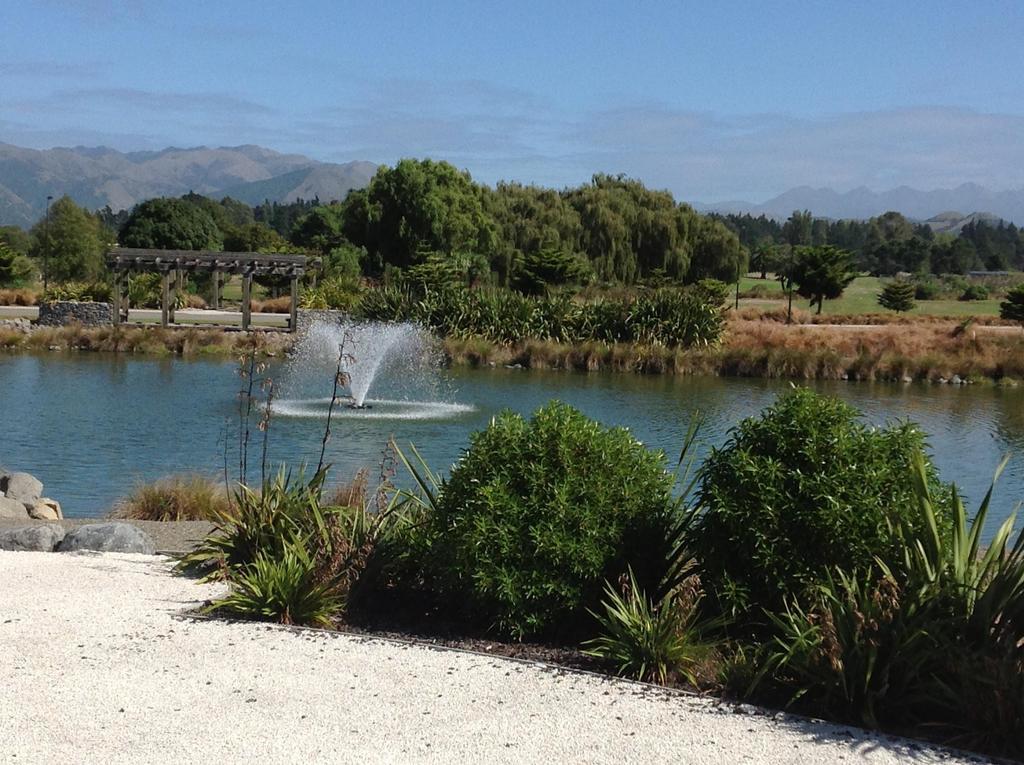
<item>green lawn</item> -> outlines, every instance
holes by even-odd
[[[822,313],[833,315],[891,313],[877,304],[877,298],[887,280],[876,277],[865,276],[856,278],[838,299],[825,301]],[[992,299],[980,301],[961,301],[953,299],[920,301],[910,315],[957,316],[998,316],[1001,299]],[[748,276],[741,279],[740,287],[741,291],[749,290],[756,285],[763,285],[777,295],[780,306],[785,306],[785,296],[778,281],[770,278],[766,280]],[[753,299],[741,301],[741,306],[770,305],[776,303]],[[794,307],[808,311],[808,300],[794,296]]]

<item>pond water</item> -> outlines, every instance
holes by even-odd
[[[0,465],[37,474],[70,517],[102,516],[136,483],[183,471],[221,474],[226,456],[233,476],[238,466],[237,411],[240,382],[234,362],[219,360],[154,359],[120,355],[56,354],[0,356]],[[619,373],[582,374],[497,368],[448,370],[427,387],[411,391],[404,375],[383,373],[368,394],[372,410],[338,409],[326,455],[339,481],[365,465],[375,473],[381,450],[392,435],[401,446],[412,441],[433,468],[447,470],[466,445],[470,433],[485,426],[493,414],[506,407],[527,414],[553,397],[564,400],[604,423],[629,426],[643,443],[676,456],[691,416],[698,410],[707,418],[701,437],[702,450],[722,443],[732,425],[769,405],[788,382],[721,378],[646,377]],[[1000,459],[1007,453],[1017,454],[1000,480],[989,525],[991,531],[1024,494],[1024,390],[990,387],[850,382],[812,384],[818,390],[840,396],[863,411],[868,421],[879,424],[909,418],[922,426],[944,480],[955,480],[974,511]],[[332,373],[305,374],[301,386],[276,362],[266,372],[278,381],[281,413],[271,422],[269,461],[317,464]],[[261,435],[253,426],[252,477],[258,477]]]

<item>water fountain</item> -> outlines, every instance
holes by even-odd
[[[295,417],[324,417],[329,406],[332,378],[339,365],[347,380],[347,402],[334,413],[367,418],[408,419],[429,419],[450,417],[462,412],[472,411],[472,407],[443,401],[443,381],[439,374],[441,357],[436,339],[414,323],[336,322],[316,321],[296,344],[279,389],[280,395],[274,407],[278,414]],[[370,399],[371,389],[379,397]]]

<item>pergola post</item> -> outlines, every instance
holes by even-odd
[[[169,326],[171,316],[169,307],[170,305],[170,283],[171,275],[169,271],[164,271],[161,276],[161,326],[165,328]]]
[[[180,273],[176,268],[173,273],[173,278],[169,280],[170,292],[170,296],[168,310],[170,323],[175,324],[175,315],[178,292],[178,286],[180,279]]]
[[[290,306],[289,331],[293,333],[297,330],[298,289],[298,276],[293,274],[290,281],[290,297],[291,295]]]
[[[243,275],[242,288],[242,329],[246,331],[249,327],[251,318],[251,292],[252,274],[247,272]]]
[[[220,271],[213,271],[213,280],[211,300],[211,308],[214,310],[220,310],[221,282],[222,276]]]
[[[114,278],[113,305],[113,321],[114,325],[120,325],[122,321],[122,307],[124,288],[124,271],[116,271]]]

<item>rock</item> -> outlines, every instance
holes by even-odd
[[[33,503],[41,498],[44,485],[32,475],[22,472],[16,472],[8,475],[0,484],[0,488],[8,499],[18,500],[23,503]]]
[[[958,385],[963,384],[963,380],[958,374],[954,374],[950,381],[951,384]]]
[[[24,504],[17,500],[0,496],[0,519],[28,519],[29,516]]]
[[[50,498],[41,498],[33,503],[24,503],[30,517],[41,520],[59,520],[64,518],[59,502]]]
[[[5,529],[0,529],[0,550],[9,551],[28,551],[51,552],[65,536],[64,529],[58,524],[39,524],[37,525]]]
[[[68,552],[84,550],[107,552],[136,553],[151,555],[155,553],[155,543],[146,533],[131,524],[120,522],[111,522],[85,525],[69,531],[56,549],[60,552]]]
[[[914,382],[912,377],[908,375],[904,375],[901,379],[903,383],[910,383]]]

